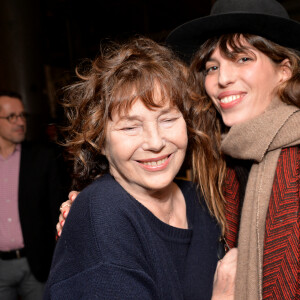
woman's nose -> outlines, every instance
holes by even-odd
[[[143,149],[147,151],[152,151],[157,152],[161,150],[165,145],[165,139],[164,139],[162,131],[159,129],[157,125],[153,126],[150,126],[146,129],[144,131],[144,136]]]
[[[227,62],[229,63],[224,64],[219,67],[219,71],[218,82],[220,86],[224,86],[224,87],[229,85],[235,81],[235,72],[234,68],[231,64],[233,63],[231,62]]]

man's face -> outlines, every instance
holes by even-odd
[[[17,144],[23,141],[25,137],[26,131],[26,120],[22,115],[24,112],[24,107],[22,103],[18,98],[14,98],[6,96],[0,96],[0,145],[11,144]],[[18,116],[14,122],[10,122],[6,119],[3,119],[3,117],[7,117],[13,115]]]

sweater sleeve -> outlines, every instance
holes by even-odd
[[[66,300],[87,299],[101,299],[105,300],[124,299],[160,299],[159,292],[152,270],[152,263],[150,249],[147,232],[149,229],[141,214],[132,200],[112,178],[104,178],[93,184],[81,193],[73,204],[62,233],[56,248],[49,278],[47,284],[44,299]]]
[[[121,266],[110,264],[102,263],[87,269],[65,280],[58,282],[50,287],[46,292],[44,299],[66,300],[87,299],[116,300],[128,300],[139,299],[144,300],[159,299],[154,282],[145,272],[127,268]]]

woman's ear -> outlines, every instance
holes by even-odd
[[[291,66],[290,60],[288,59],[284,59],[280,64],[280,69],[281,77],[280,82],[284,82],[290,79],[292,75]]]

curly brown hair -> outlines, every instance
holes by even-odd
[[[64,145],[67,149],[73,164],[74,188],[81,189],[98,177],[109,171],[108,160],[101,154],[101,150],[104,146],[107,122],[111,119],[113,113],[128,110],[137,99],[141,100],[149,109],[162,106],[164,101],[158,104],[154,100],[155,85],[159,84],[163,100],[171,101],[171,105],[177,107],[183,115],[187,125],[189,144],[187,157],[193,168],[194,179],[204,194],[210,210],[223,225],[221,214],[212,203],[222,199],[219,178],[220,171],[218,147],[213,144],[209,136],[211,131],[215,124],[204,122],[208,108],[203,106],[202,96],[195,93],[189,70],[169,49],[156,43],[149,39],[140,37],[123,44],[113,43],[102,49],[101,53],[91,64],[89,69],[81,73],[77,72],[80,81],[67,88],[63,104],[69,123],[65,128],[66,138]]]

